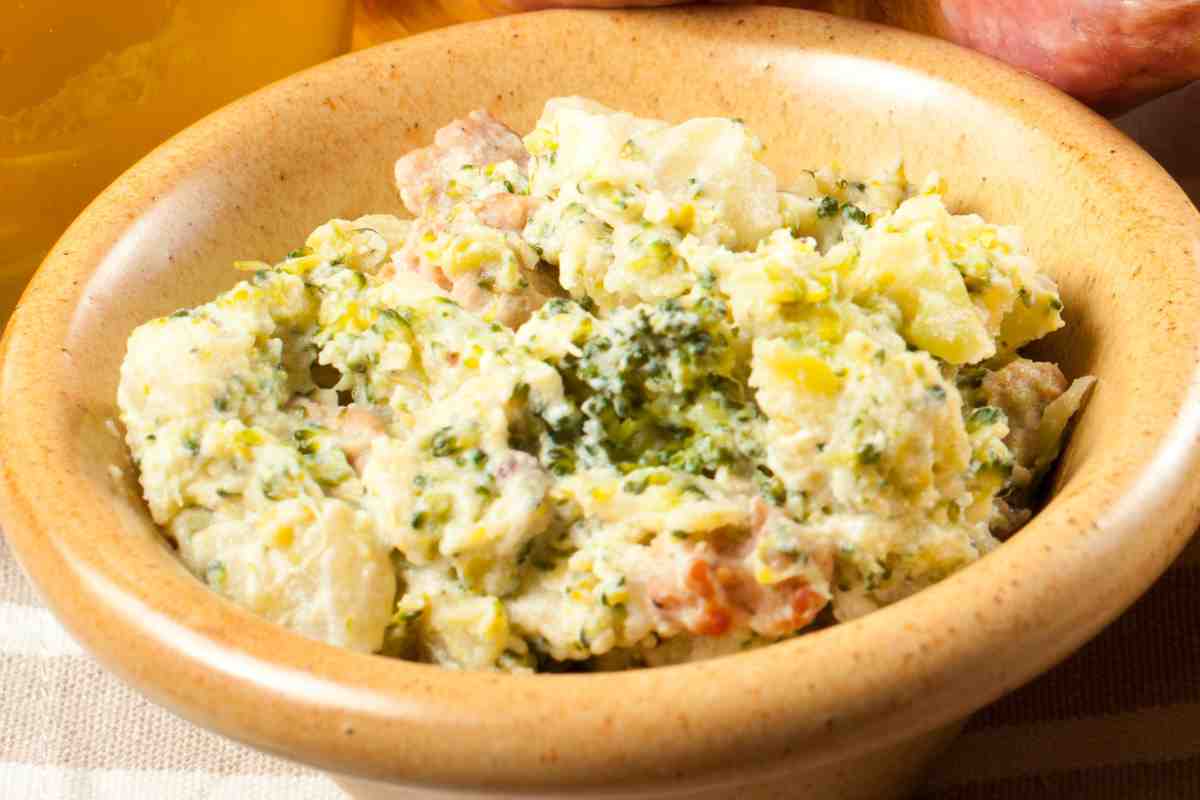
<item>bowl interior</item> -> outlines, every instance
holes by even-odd
[[[482,106],[520,131],[529,129],[549,97],[577,93],[635,113],[675,120],[708,115],[741,116],[767,145],[766,160],[785,180],[822,164],[864,177],[901,160],[912,181],[936,170],[948,182],[952,207],[1022,227],[1029,251],[1060,283],[1068,325],[1037,348],[1072,376],[1095,374],[1101,381],[1070,442],[1045,512],[1001,551],[926,594],[860,622],[780,646],[792,658],[823,652],[806,717],[730,738],[705,729],[689,741],[661,738],[658,767],[636,754],[637,731],[656,731],[652,710],[627,712],[632,740],[563,760],[545,779],[563,780],[586,763],[636,771],[722,762],[819,731],[838,702],[842,718],[883,721],[941,676],[926,725],[970,710],[1059,658],[1136,596],[1181,544],[1195,505],[1171,477],[1138,502],[1173,507],[1118,570],[1076,562],[1133,552],[1117,498],[1158,468],[1182,413],[1194,411],[1197,327],[1185,310],[1197,301],[1197,214],[1156,165],[1099,118],[1032,80],[947,44],[826,17],[770,8],[616,14],[552,13],[455,29],[352,56],[270,88],[186,131],[124,177],[63,237],[9,326],[5,367],[4,435],[26,434],[6,455],[5,524],[23,563],[67,625],[115,669],[182,713],[260,745],[343,769],[423,780],[444,779],[436,734],[453,717],[479,722],[462,742],[481,743],[502,721],[481,719],[488,691],[529,691],[532,704],[547,702],[527,680],[443,675],[427,668],[342,653],[275,629],[211,595],[169,556],[140,501],[125,447],[110,430],[118,370],[129,331],[151,317],[205,300],[239,279],[229,264],[238,257],[276,261],[326,218],[399,211],[391,163],[452,119]],[[463,780],[500,779],[546,746],[536,735],[531,742],[477,744],[495,757],[458,766]],[[874,644],[916,654],[885,692],[876,673],[839,677],[851,652],[874,651]],[[549,682],[592,681],[597,691],[679,698],[661,676],[550,678]],[[281,703],[277,721],[263,722],[247,702],[213,705],[214,684],[243,699],[270,695]],[[1055,596],[1086,577],[1112,596],[1055,612]],[[735,684],[759,685],[782,655],[742,655]],[[352,742],[336,720],[373,729],[379,742]],[[692,687],[715,666],[663,670]],[[411,758],[383,748],[388,734],[414,742]],[[1003,594],[1010,608],[979,609],[981,591]],[[990,667],[981,640],[1006,634],[1024,639],[995,646]],[[970,684],[953,673],[969,663],[981,671]],[[1028,583],[994,588],[1018,572]],[[519,724],[548,720],[530,710]]]

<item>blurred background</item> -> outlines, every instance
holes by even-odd
[[[350,47],[353,0],[108,0],[97,14],[98,3],[78,0],[6,0],[0,19],[0,209],[0,321],[6,320],[29,276],[64,229],[105,186],[150,149],[210,111],[262,85],[346,51]]]

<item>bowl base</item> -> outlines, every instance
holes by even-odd
[[[635,789],[604,788],[594,791],[574,790],[563,793],[521,792],[504,794],[486,790],[457,790],[397,785],[333,774],[328,776],[354,800],[576,800],[587,797],[609,800],[732,800],[796,800],[900,800],[912,794],[934,758],[946,749],[963,727],[959,722],[883,748],[859,754],[850,759],[813,767],[777,768],[769,779],[757,781],[748,775],[745,783],[682,786],[676,785],[641,786]]]

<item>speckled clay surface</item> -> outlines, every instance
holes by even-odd
[[[1060,660],[1128,605],[1168,564],[1197,523],[1200,398],[1196,393],[1200,313],[1200,216],[1160,168],[1100,118],[1038,82],[950,45],[876,27],[801,12],[727,7],[650,13],[547,13],[453,29],[350,56],[284,82],[216,114],[155,152],[96,201],[60,242],[26,294],[4,340],[0,521],[19,559],[54,612],[98,659],[151,697],[193,721],[262,748],[377,784],[354,783],[364,794],[392,783],[510,795],[652,794],[866,799],[900,796],[958,719]],[[616,674],[519,677],[461,673],[336,650],[267,624],[209,592],[171,557],[141,505],[122,444],[107,428],[125,337],[142,320],[206,298],[234,282],[233,257],[276,259],[325,218],[397,209],[390,162],[451,119],[481,105],[524,130],[548,97],[573,93],[669,120],[714,114],[744,117],[768,144],[767,161],[784,176],[834,161],[851,173],[870,172],[902,154],[910,177],[938,168],[950,183],[952,204],[1025,229],[1029,248],[1060,282],[1070,325],[1043,347],[1072,375],[1095,373],[1101,381],[1058,472],[1053,500],[1027,528],[995,553],[934,588],[867,618],[759,651],[688,666]]]

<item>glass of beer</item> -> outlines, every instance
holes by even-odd
[[[352,0],[89,0],[12,0],[0,20],[0,221],[0,324],[9,316],[25,283],[59,235],[88,202],[123,170],[164,139],[219,106],[258,87],[347,50],[350,44]]]

